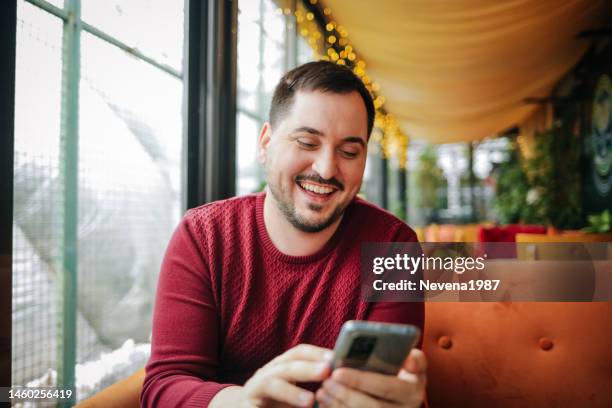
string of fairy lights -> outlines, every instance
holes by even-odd
[[[400,168],[405,168],[407,159],[408,136],[402,131],[395,117],[384,109],[385,97],[380,94],[380,85],[368,75],[366,62],[360,57],[351,43],[348,30],[334,20],[331,8],[325,6],[322,10],[325,21],[325,26],[321,27],[314,14],[301,2],[297,2],[297,6],[294,12],[297,31],[312,49],[314,59],[330,61],[340,65],[348,66],[363,82],[372,95],[376,112],[374,127],[371,137],[375,142],[380,154],[386,158],[396,158]],[[276,10],[286,15],[292,13],[290,8],[280,8]],[[310,5],[317,6],[319,0],[309,0]]]

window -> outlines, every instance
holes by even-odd
[[[237,145],[237,170],[236,191],[239,195],[246,194],[261,190],[264,182],[263,170],[256,159],[257,143],[259,133],[264,122],[268,120],[268,111],[275,86],[285,72],[299,64],[307,62],[314,58],[313,50],[297,32],[296,19],[305,13],[302,5],[296,8],[295,2],[264,0],[241,0],[238,4],[239,9],[238,24]]]
[[[13,276],[13,383],[17,385],[54,383],[56,376],[69,383],[72,370],[79,400],[143,366],[148,358],[152,305],[161,259],[169,238],[181,215],[181,170],[183,166],[181,104],[182,100],[183,2],[132,0],[52,2],[22,0],[18,4],[15,129],[15,167]],[[74,4],[80,5],[83,24],[73,32],[65,21]],[[71,297],[65,286],[76,282],[76,295]]]

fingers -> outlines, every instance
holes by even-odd
[[[427,363],[425,355],[421,350],[417,349],[412,349],[404,365],[404,369],[411,373],[416,374],[422,374],[426,372],[427,368]]]
[[[308,344],[301,344],[288,350],[284,353],[271,360],[269,364],[274,364],[294,360],[303,360],[312,361],[329,362],[332,360],[333,354],[332,350]]]
[[[316,395],[317,401],[321,403],[321,405],[327,408],[344,407],[381,408],[391,406],[383,401],[377,400],[362,392],[350,388],[331,379],[329,379],[325,381],[324,380],[322,388],[318,390]]]
[[[299,407],[311,407],[314,402],[314,395],[312,392],[305,390],[290,383],[289,380],[275,376],[271,373],[258,372],[254,377],[245,384],[244,388],[246,397],[250,402],[250,406],[270,405],[272,401]],[[288,378],[292,377],[291,373],[285,372],[284,375]]]
[[[411,393],[406,395],[406,402],[410,402],[415,406],[420,406],[425,397],[426,381],[426,373],[417,374],[413,374],[403,369],[402,369],[398,375],[398,378],[403,381],[410,384],[415,384]]]
[[[343,408],[346,406],[340,400],[336,399],[331,395],[322,387],[316,392],[315,397],[319,408]]]
[[[287,382],[277,378],[271,378],[263,384],[259,397],[263,399],[275,401],[288,404],[292,406],[305,407],[310,407],[314,404],[315,397],[313,393],[300,388]]]
[[[351,388],[359,390],[385,400],[400,401],[404,398],[406,392],[413,392],[416,388],[416,382],[410,383],[396,377],[377,373],[361,371],[353,369],[343,368],[339,368],[332,373],[332,379],[339,383]]]
[[[398,376],[392,376],[346,368],[337,368],[332,374],[331,379],[342,385],[369,395],[377,399],[389,401],[397,403],[408,403],[411,405],[422,400],[424,394],[426,379],[425,373],[415,374],[402,370]]]
[[[263,374],[267,377],[273,377],[282,379],[289,382],[317,382],[322,381],[329,376],[331,369],[327,363],[303,361],[291,361],[269,366],[263,369]]]
[[[260,369],[244,385],[246,399],[250,401],[257,406],[264,404],[268,405],[274,401],[301,407],[310,407],[314,402],[314,394],[291,384],[299,382],[319,382],[330,376],[331,369],[329,362],[326,360],[329,350],[324,348],[308,345],[299,345],[282,354]]]
[[[420,396],[424,396],[427,380],[426,376],[427,364],[425,355],[421,350],[413,349],[409,355],[403,369],[399,371],[398,378],[404,381],[417,384],[417,392],[420,392]]]

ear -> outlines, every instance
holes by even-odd
[[[265,122],[261,130],[258,140],[258,147],[257,158],[260,163],[264,164],[266,160],[268,150],[272,135],[270,122]]]

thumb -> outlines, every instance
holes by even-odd
[[[412,349],[409,355],[404,364],[404,369],[410,373],[417,374],[425,374],[427,367],[427,363],[425,355],[421,350],[417,349]]]

